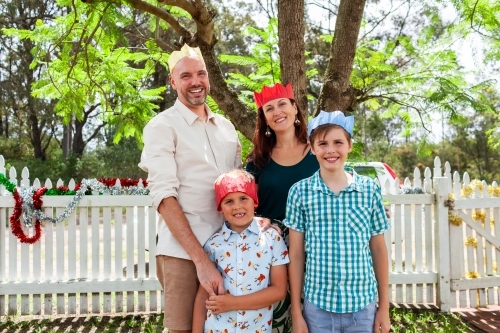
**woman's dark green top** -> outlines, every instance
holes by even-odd
[[[258,185],[258,191],[259,205],[256,210],[256,215],[282,221],[285,217],[288,192],[292,185],[301,180],[311,176],[315,172],[319,169],[319,164],[315,156],[309,151],[300,162],[291,166],[284,166],[277,164],[274,160],[270,159],[269,163],[262,169],[257,169],[252,162],[248,162],[245,168],[249,173],[253,174]]]

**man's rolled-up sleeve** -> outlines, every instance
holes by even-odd
[[[176,145],[176,135],[173,127],[160,122],[157,118],[147,124],[143,132],[144,142],[144,147],[141,156],[139,167],[146,172],[148,172],[148,187],[153,200],[153,204],[157,209],[164,198],[173,197],[177,198],[177,194],[179,186],[179,181],[177,177],[177,167],[175,159]]]

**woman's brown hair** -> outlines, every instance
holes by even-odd
[[[267,125],[264,113],[262,107],[258,109],[258,114],[256,126],[254,133],[253,140],[252,138],[253,148],[247,157],[247,162],[252,162],[258,169],[262,169],[266,166],[270,159],[272,149],[276,146],[276,135],[270,127],[271,136],[266,138],[265,133],[267,129]],[[298,111],[297,118],[301,123],[295,127],[295,135],[301,143],[307,144],[307,125],[304,117],[299,107],[293,99],[289,99],[292,105],[295,105]]]

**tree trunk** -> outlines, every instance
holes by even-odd
[[[32,109],[30,112],[31,114],[29,118],[30,127],[31,131],[30,136],[31,141],[34,151],[34,155],[35,159],[39,159],[42,161],[46,161],[46,152],[43,148],[42,135],[43,137],[42,131],[40,127],[38,118]]]
[[[305,44],[304,40],[305,30],[305,5],[304,0],[278,0],[278,27],[279,47],[281,78],[284,84],[291,82],[294,92],[296,101],[300,109],[303,113],[306,120],[308,115],[307,84],[305,57]]]
[[[74,124],[74,132],[72,146],[72,153],[80,157],[83,155],[86,145],[86,143],[83,137],[83,130],[87,122],[86,118],[82,121],[77,120],[79,119],[75,119]]]
[[[338,15],[336,21],[334,36],[330,52],[330,57],[327,69],[325,75],[325,80],[319,96],[316,116],[320,110],[329,111],[354,111],[357,105],[355,91],[350,83],[350,76],[352,71],[358,36],[363,15],[366,0],[341,0],[339,6]]]
[[[210,84],[210,94],[221,110],[223,110],[237,129],[247,138],[252,139],[254,133],[257,116],[256,110],[250,108],[242,102],[240,101],[236,92],[229,88],[229,87],[225,81],[219,66],[217,60],[214,50],[214,46],[208,44],[203,41],[197,41],[197,44],[200,48],[208,71]]]
[[[71,153],[72,139],[72,124],[71,122],[66,125],[63,125],[63,130],[62,147],[62,154],[63,160],[65,160],[69,157]]]

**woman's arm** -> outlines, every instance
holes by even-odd
[[[281,265],[271,266],[270,273],[270,285],[264,289],[247,295],[235,296],[228,294],[220,296],[211,296],[206,302],[207,309],[211,310],[213,314],[219,314],[225,312],[236,310],[253,310],[263,308],[273,304],[285,298],[287,289],[287,268],[285,264]]]
[[[302,315],[301,302],[301,298],[303,286],[305,257],[304,246],[304,233],[289,228],[289,244],[290,242],[289,253],[290,260],[289,267],[289,279],[290,283],[291,305],[293,332],[296,333],[307,333],[308,331],[307,325]]]
[[[378,286],[378,293],[379,303],[374,325],[374,332],[376,333],[380,332],[385,333],[389,332],[390,327],[389,310],[389,297],[388,278],[389,272],[387,248],[385,242],[383,233],[371,237],[369,244],[373,262],[373,267]]]
[[[193,311],[193,315],[192,332],[195,333],[204,333],[204,326],[206,318],[207,313],[207,309],[205,303],[208,298],[208,294],[206,290],[200,285],[197,293],[195,299]]]

